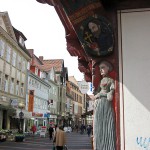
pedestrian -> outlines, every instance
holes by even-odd
[[[53,125],[50,125],[49,130],[49,137],[51,141],[52,139],[52,138],[54,130],[52,126]]]
[[[36,125],[34,124],[31,128],[31,130],[33,134],[33,136],[34,136],[37,129],[36,130]]]
[[[84,132],[84,125],[82,124],[80,128],[80,134],[83,134]]]
[[[61,126],[60,125],[59,130],[57,130],[55,134],[54,141],[52,142],[55,142],[56,149],[59,150],[63,150],[64,145],[65,147],[66,141],[66,135],[64,131],[63,132],[63,127]]]
[[[87,133],[90,138],[91,130],[92,129],[90,125],[88,125],[87,129]]]
[[[78,131],[78,125],[77,124],[75,125],[76,131],[77,133]]]

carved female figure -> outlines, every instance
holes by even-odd
[[[93,133],[94,137],[93,142],[94,140],[94,150],[114,150],[116,149],[115,142],[116,141],[115,134],[115,120],[114,111],[112,106],[112,102],[114,90],[115,88],[114,84],[114,80],[108,76],[108,74],[112,69],[112,65],[107,61],[102,61],[99,66],[100,70],[100,74],[102,75],[102,79],[100,83],[98,92],[95,96],[94,111],[94,125],[93,123],[94,128]]]

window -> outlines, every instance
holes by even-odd
[[[26,64],[24,59],[22,62],[22,71],[25,72],[26,70]]]
[[[27,62],[27,69],[30,70],[30,62]]]
[[[7,47],[6,54],[6,61],[9,62],[10,62],[11,49],[8,45]]]
[[[19,95],[19,81],[17,81],[16,86],[16,95]]]
[[[53,100],[51,98],[51,105],[53,105]]]
[[[8,75],[5,75],[5,76],[4,89],[5,92],[8,92]]]
[[[2,72],[0,70],[0,90],[2,86]]]
[[[4,41],[0,40],[0,57],[3,57],[4,53],[5,44]]]
[[[18,62],[17,60],[17,66],[19,70],[21,70],[21,66],[22,68],[21,63],[21,58],[18,54],[18,60],[17,58]]]
[[[15,51],[13,51],[12,60],[12,65],[15,66],[16,66],[16,57],[17,55]]]
[[[14,94],[14,78],[11,78],[10,89],[10,93],[13,94]]]
[[[19,71],[17,71],[17,80],[20,80],[21,74],[21,72]]]
[[[50,78],[53,82],[54,80],[54,70],[51,70],[50,74]]]
[[[24,47],[25,43],[24,44],[24,40],[20,35],[19,39],[19,43],[22,44],[20,45]]]
[[[21,83],[20,95],[23,96],[24,96],[24,83]]]
[[[38,75],[38,68],[35,67],[35,75]]]
[[[29,80],[29,85],[31,85],[32,81],[30,77]]]

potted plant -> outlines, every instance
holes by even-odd
[[[23,142],[25,139],[25,135],[20,133],[17,133],[15,136],[15,142]]]
[[[5,130],[1,129],[0,132],[0,140],[1,142],[6,141],[7,130]]]

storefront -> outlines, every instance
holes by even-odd
[[[16,110],[10,106],[5,105],[1,104],[0,107],[0,128],[3,129],[10,129],[10,125],[11,127],[10,122],[11,124],[10,118],[14,117],[15,113],[16,115]]]
[[[31,121],[31,126],[34,125],[36,125],[38,131],[39,130],[40,130],[42,126],[47,126],[47,117],[43,115],[45,114],[41,113],[33,112],[32,115],[32,119],[31,117],[32,123]]]

